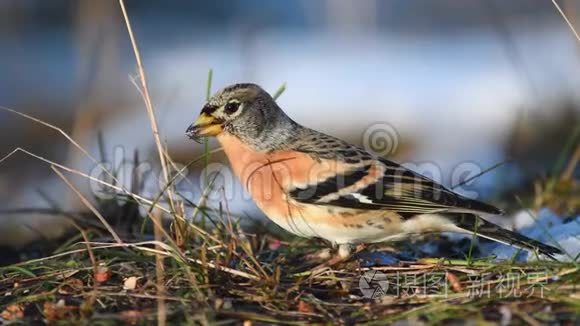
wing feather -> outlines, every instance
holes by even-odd
[[[377,210],[391,210],[404,215],[413,215],[451,211],[467,211],[494,214],[502,214],[501,210],[482,202],[464,197],[450,190],[428,178],[393,162],[381,159],[371,161],[365,166],[355,168],[346,173],[326,179],[303,188],[294,189],[289,192],[290,196],[299,202],[338,206],[347,208]]]

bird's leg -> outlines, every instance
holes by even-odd
[[[366,244],[362,243],[358,244],[355,248],[354,254],[358,254],[359,253],[365,249],[366,249]]]
[[[355,247],[354,248],[354,253],[353,250],[353,245],[351,244],[340,244],[338,247],[337,255],[334,256],[334,257],[327,261],[326,265],[331,266],[346,260],[352,256],[354,254],[356,254],[360,252],[366,248],[366,244],[359,244]]]
[[[336,255],[325,262],[319,265],[312,269],[312,275],[316,275],[322,272],[326,268],[331,267],[345,261],[352,256],[353,252],[353,246],[350,244],[340,244],[338,247],[338,251]],[[366,245],[364,244],[358,244],[354,249],[354,255],[365,249]]]
[[[338,257],[343,258],[341,259],[345,260],[350,257],[352,249],[352,246],[349,244],[340,244],[338,248]]]
[[[333,249],[338,248],[337,253],[339,254],[332,255],[332,250],[329,248],[324,249],[312,254],[307,255],[305,259],[312,261],[324,261],[324,264],[320,265],[327,265],[329,266],[340,262],[347,259],[351,256],[352,246],[349,244],[342,244],[338,245],[333,243]],[[329,265],[332,261],[334,263]]]
[[[340,245],[338,254],[336,254],[332,257],[326,261],[318,265],[311,270],[311,276],[315,276],[321,273],[330,267],[331,267],[337,264],[346,260],[350,255],[350,246],[346,247],[347,246]]]
[[[328,267],[333,266],[348,259],[351,255],[352,247],[350,244],[340,244],[338,248],[338,250],[337,254],[333,256],[333,257],[323,264],[322,263],[321,267]]]

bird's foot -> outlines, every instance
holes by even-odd
[[[312,263],[319,263],[328,261],[332,257],[332,253],[330,248],[326,248],[307,255],[306,254],[305,259],[306,261]]]
[[[353,254],[357,254],[365,249],[367,247],[363,244],[360,244],[355,247],[353,253],[353,247],[349,244],[340,244],[338,249],[337,254],[331,257],[329,250],[328,253],[327,260],[321,264],[311,269],[311,275],[314,276],[319,274],[329,269],[330,268],[348,260]]]

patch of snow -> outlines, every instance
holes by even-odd
[[[514,215],[514,219],[515,231],[538,241],[561,248],[566,254],[555,257],[561,261],[573,261],[580,253],[580,216],[566,220],[556,214],[548,209],[541,209],[535,217],[531,211],[524,210],[519,212]],[[512,259],[518,250],[517,248],[500,244],[493,243],[482,246],[483,252],[495,255],[499,260]],[[526,251],[521,251],[516,257],[515,261],[530,261],[537,260],[537,256]]]

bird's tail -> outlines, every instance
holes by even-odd
[[[478,236],[485,238],[504,244],[531,251],[537,251],[555,260],[554,255],[563,254],[561,250],[553,246],[545,244],[522,235],[502,228],[473,214],[454,214],[449,217],[459,228],[474,233]]]

